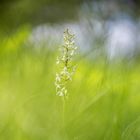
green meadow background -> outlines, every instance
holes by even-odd
[[[87,55],[78,54],[76,61],[77,69],[72,82],[69,83],[68,91],[69,95],[68,99],[65,102],[65,110],[63,110],[63,105],[62,98],[56,95],[54,81],[55,83],[56,63],[56,58],[58,54],[58,46],[61,44],[55,44],[53,51],[45,46],[38,48],[34,47],[33,44],[28,42],[28,35],[30,34],[30,30],[23,28],[12,35],[1,40],[0,61],[0,139],[3,140],[140,140],[140,93],[139,95],[140,88],[140,65],[138,61],[130,62],[124,59],[120,61],[112,62],[102,57],[90,60]]]
[[[38,1],[28,0],[12,0],[2,0],[0,3],[0,140],[140,140],[140,57],[139,49],[135,51],[135,55],[131,56],[119,56],[114,59],[110,59],[105,48],[104,41],[108,35],[106,30],[102,30],[103,34],[98,34],[98,32],[91,36],[92,33],[96,31],[91,23],[95,20],[96,25],[98,30],[102,24],[104,29],[109,29],[116,19],[125,19],[138,26],[137,31],[139,31],[139,1],[131,0],[121,4],[119,0],[113,3],[109,2],[107,3],[103,0],[94,2],[93,10],[89,1],[71,0],[42,0]],[[59,35],[59,40],[53,41],[49,38],[46,38],[45,42],[34,40],[30,40],[36,27],[48,24],[53,27],[57,26],[68,27],[73,23],[80,20],[77,15],[82,19],[79,23],[85,26],[84,33],[89,32],[86,39],[86,44],[82,46],[76,43],[79,49],[75,61],[77,68],[72,81],[68,85],[68,99],[63,102],[62,97],[56,96],[55,84],[55,75],[57,71],[56,63],[56,59],[59,54],[58,48],[62,45],[63,31]],[[90,40],[95,39],[90,46],[90,50],[82,48],[88,46]],[[81,39],[81,44],[83,39],[76,35],[75,40]],[[69,31],[77,33],[76,27]],[[78,13],[80,7],[83,11]],[[109,24],[105,24],[109,18]],[[96,51],[96,45],[100,52]],[[55,34],[51,37],[55,39]],[[58,28],[54,28],[56,32]]]

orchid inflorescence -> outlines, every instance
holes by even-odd
[[[67,97],[68,93],[67,95],[67,83],[72,80],[72,75],[74,74],[76,66],[74,65],[73,64],[73,57],[76,53],[77,47],[76,48],[74,39],[75,35],[70,33],[68,29],[67,28],[65,32],[64,33],[64,37],[63,35],[64,41],[64,46],[63,44],[60,48],[60,52],[61,52],[59,57],[57,57],[57,59],[56,64],[59,65],[60,70],[58,71],[60,72],[56,73],[55,85],[56,87],[56,93],[58,96],[62,96]]]

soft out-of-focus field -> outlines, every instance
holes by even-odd
[[[139,140],[140,138],[140,64],[137,62],[122,61],[118,63],[103,59],[103,58],[92,60],[82,56],[76,62],[78,66],[72,82],[69,85],[69,97],[66,101],[65,106],[65,110],[63,110],[63,105],[61,97],[56,96],[54,83],[55,79],[56,65],[57,45],[52,47],[56,48],[56,51],[47,48],[47,43],[45,47],[34,48],[34,46],[26,41],[28,37],[28,31],[22,30],[11,36],[2,39],[0,45],[0,121],[0,140]]]

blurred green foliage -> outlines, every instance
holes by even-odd
[[[39,46],[39,48],[34,47],[33,44],[29,43],[28,38],[30,31],[30,27],[23,27],[11,36],[1,39],[0,62],[0,136],[0,140],[140,140],[140,95],[139,93],[140,89],[140,77],[139,73],[140,69],[140,64],[136,62],[130,63],[123,61],[116,63],[107,62],[108,60],[100,58],[100,60],[91,61],[86,57],[80,56],[80,59],[77,60],[78,68],[73,80],[69,88],[69,97],[66,101],[65,110],[65,115],[64,126],[63,123],[63,119],[62,102],[61,97],[56,96],[55,85],[54,86],[56,67],[57,44],[53,46],[56,50],[55,52],[46,47]]]
[[[63,23],[67,21],[77,21],[79,18],[79,12],[81,8],[82,8],[84,4],[89,6],[94,7],[94,12],[90,14],[95,14],[105,20],[115,17],[119,12],[123,14],[124,13],[131,15],[131,16],[137,20],[138,20],[139,16],[139,1],[137,0],[127,0],[123,1],[119,0],[113,1],[95,0],[41,0],[37,1],[33,0],[1,0],[0,3],[0,32],[8,33],[12,31],[21,25],[28,24],[30,24],[34,26],[37,25],[47,23],[55,24],[56,23]],[[85,14],[80,15],[83,17],[84,15]],[[89,13],[84,13],[87,14]]]
[[[8,33],[6,32],[12,31],[21,25],[23,25],[27,23],[29,23],[33,25],[36,25],[47,22],[48,23],[64,22],[66,20],[72,20],[76,18],[78,7],[84,2],[80,0],[66,0],[68,1],[62,0],[41,0],[37,1],[31,0],[16,0],[12,1],[8,0],[5,0],[0,2],[0,16],[1,20],[0,25],[1,32]]]

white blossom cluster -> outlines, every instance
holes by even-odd
[[[75,52],[77,48],[75,45],[74,39],[74,35],[69,33],[69,31],[67,28],[66,31],[64,33],[64,45],[60,47],[60,52],[61,52],[59,57],[57,57],[57,59],[56,64],[59,65],[60,70],[58,71],[60,72],[56,73],[55,85],[56,87],[56,93],[58,96],[62,96],[67,97],[67,88],[66,88],[68,81],[71,81],[72,80],[72,76],[75,71],[75,67],[77,66],[73,65],[73,57],[76,53]]]

